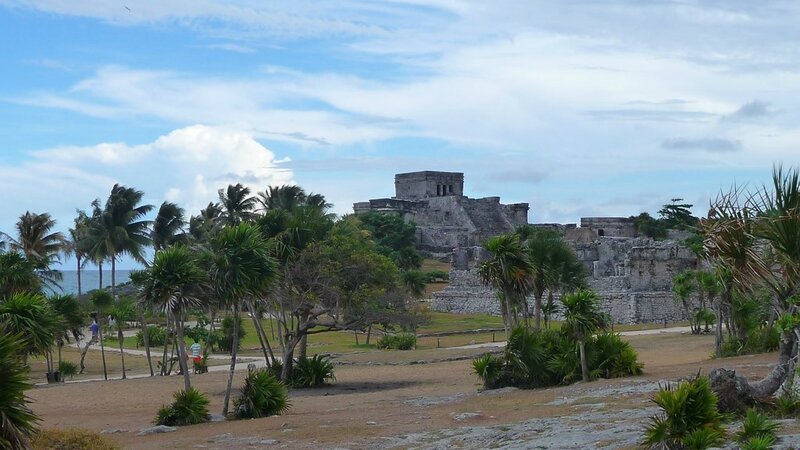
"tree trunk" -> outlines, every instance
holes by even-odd
[[[284,383],[288,383],[291,377],[293,369],[293,355],[294,351],[300,340],[295,334],[289,342],[287,342],[285,351],[283,357],[283,365],[281,375],[281,379]]]
[[[169,322],[169,315],[167,312],[166,317],[164,333],[164,344],[162,358],[161,376],[167,376],[167,356],[169,340],[168,335],[170,331]]]
[[[118,317],[117,318],[118,338],[121,358],[122,370],[122,379],[126,379],[126,369],[125,362],[123,345],[124,337],[120,320],[122,319]]]
[[[589,381],[589,372],[588,365],[585,352],[585,343],[583,339],[578,341],[579,344],[580,360],[582,375],[582,380],[585,382]]]
[[[99,278],[99,284],[98,289],[102,290],[103,288],[103,281],[102,283],[103,277],[102,262],[99,262],[98,264]]]
[[[182,313],[180,316],[175,318],[175,325],[176,329],[179,352],[178,358],[180,367],[184,378],[185,390],[188,391],[191,387],[191,383],[188,369],[187,352],[186,354],[185,343],[183,333],[183,326]]]
[[[58,371],[60,372],[62,361],[62,356],[63,340],[59,340],[58,345]],[[61,375],[62,379],[63,382],[63,375]]]
[[[116,255],[113,255],[111,261],[111,287],[112,299],[116,300],[117,299],[116,294],[115,273],[115,267]]]
[[[252,303],[248,301],[245,304],[249,311],[254,324],[254,328],[258,337],[262,350],[262,352],[265,358],[266,367],[271,367],[271,361],[272,351],[269,347],[269,343],[260,322],[260,317],[257,317],[256,310]]]
[[[81,258],[80,253],[76,253],[77,269],[77,283],[78,295],[78,299],[80,299],[82,295],[81,266]]]
[[[722,304],[723,298],[721,295],[717,302],[716,313],[716,321],[715,344],[715,357],[721,357],[722,351],[721,347],[722,345],[722,340],[723,336],[722,331]]]
[[[782,333],[781,338],[778,363],[766,377],[752,385],[743,377],[735,374],[735,371],[718,368],[713,370],[708,374],[712,389],[718,395],[720,411],[727,412],[742,411],[756,403],[767,402],[782,386],[786,382],[797,356],[797,338],[795,333]]]
[[[537,290],[534,294],[535,299],[534,310],[535,319],[534,324],[534,329],[538,331],[541,329],[542,302],[542,297],[543,293]]]
[[[368,327],[366,338],[366,345],[369,345],[370,343],[371,332],[372,328],[372,324],[371,323]]]
[[[231,362],[224,400],[222,415],[227,418],[228,412],[232,385],[235,369],[238,346],[239,318],[239,305],[237,302],[233,308],[234,315],[233,326],[233,334],[231,344]]]
[[[83,374],[85,367],[84,360],[85,362],[85,357],[91,344],[92,344],[92,339],[88,340],[84,348],[82,350],[81,348],[80,357],[80,369],[79,374]]]
[[[151,356],[149,338],[149,331],[145,318],[144,313],[140,310],[139,314],[139,318],[140,324],[142,328],[143,340],[145,348],[146,356],[150,372],[150,376],[153,377],[154,375],[154,371]]]
[[[103,336],[102,325],[98,324],[98,332],[99,340],[101,348],[101,355],[103,368],[104,378],[106,380],[108,380],[107,369],[105,357],[104,352],[104,345]]]

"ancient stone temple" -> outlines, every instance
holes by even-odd
[[[673,276],[683,271],[697,268],[697,257],[677,240],[658,241],[638,236],[629,218],[583,218],[580,227],[573,225],[546,224],[542,226],[560,231],[571,245],[586,268],[589,287],[601,297],[604,309],[611,317],[614,323],[627,324],[686,320],[685,313],[674,299],[671,288]],[[454,249],[449,284],[445,290],[433,294],[432,309],[441,311],[465,313],[477,312],[499,314],[499,304],[494,290],[483,285],[477,275],[475,266],[490,255],[481,247]],[[529,299],[532,311],[534,298]]]
[[[526,224],[529,207],[528,203],[508,204],[500,204],[500,197],[488,197],[475,199],[464,196],[464,174],[455,172],[423,171],[399,174],[395,175],[395,196],[391,198],[373,199],[368,201],[355,203],[353,207],[356,214],[372,211],[399,215],[409,222],[414,222],[417,227],[417,241],[419,250],[432,256],[448,256],[454,248],[479,246],[486,238],[513,231],[518,225]]]

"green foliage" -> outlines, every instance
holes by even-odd
[[[473,361],[473,369],[488,389],[506,386],[533,388],[572,383],[582,377],[577,342],[572,334],[552,330],[532,331],[520,326],[512,330],[505,350],[502,356],[485,355]],[[616,334],[601,334],[586,338],[587,363],[591,378],[604,378],[628,376],[641,374],[643,365],[638,361],[636,351]]]
[[[68,361],[61,361],[58,369],[62,378],[63,379],[67,377],[71,379],[78,374],[78,365],[72,362]]]
[[[384,214],[376,212],[367,212],[358,216],[361,228],[369,231],[377,246],[378,251],[383,255],[391,257],[403,269],[418,269],[421,263],[421,259],[414,249],[416,226],[412,223],[406,223],[401,216]]]
[[[681,198],[673,198],[670,204],[663,205],[662,209],[658,212],[660,217],[659,218],[667,229],[673,229],[680,230],[693,229],[697,227],[699,223],[699,219],[691,214],[690,208],[693,206],[692,204],[678,203],[684,200]]]
[[[192,361],[193,369],[194,373],[199,374],[207,373],[208,369],[207,356],[202,356],[199,361],[193,359]]]
[[[41,294],[29,293],[16,293],[0,304],[0,326],[4,326],[6,332],[23,336],[24,346],[24,352],[31,354],[44,354],[55,341],[56,336],[63,328],[63,323],[53,310],[48,302]]]
[[[157,416],[154,422],[158,425],[177,426],[189,425],[206,422],[210,419],[208,408],[209,400],[205,395],[194,388],[187,389],[174,393],[174,402],[170,405],[164,406],[158,411]]]
[[[310,358],[305,357],[298,360],[292,374],[292,386],[302,388],[311,388],[323,386],[327,381],[335,381],[334,370],[334,366],[329,360],[327,356],[319,355],[315,355]]]
[[[740,448],[742,450],[771,450],[776,442],[776,437],[773,435],[760,435],[752,437],[745,441],[741,443]]]
[[[148,332],[149,344],[152,347],[156,347],[163,346],[166,340],[171,333],[168,333],[165,327],[158,325],[148,325],[147,328]],[[144,347],[144,338],[143,331],[139,330],[136,335],[137,342],[137,346]]]
[[[777,350],[780,344],[780,333],[776,327],[771,328],[765,327],[751,331],[746,340],[742,340],[736,336],[729,337],[723,340],[720,357],[727,357],[770,352]]]
[[[800,397],[793,393],[789,393],[776,398],[775,405],[775,409],[778,415],[785,418],[790,417],[795,417],[800,411]]]
[[[38,292],[41,288],[41,280],[36,272],[37,267],[35,263],[16,252],[0,253],[0,300],[7,299],[16,293],[27,292]]]
[[[209,343],[216,346],[221,350],[227,352],[232,352],[232,347],[234,320],[232,316],[226,316],[222,321],[220,330],[216,330],[213,334],[209,335]],[[241,347],[241,343],[246,334],[245,328],[241,326],[241,319],[240,317],[236,319],[239,323],[237,339],[238,337],[238,342],[237,349]]]
[[[663,387],[652,397],[652,401],[662,409],[662,413],[651,418],[650,423],[646,428],[643,443],[647,448],[693,448],[704,449],[722,444],[725,433],[722,423],[724,418],[717,409],[717,397],[711,389],[708,378],[698,376],[675,386],[668,385]]]
[[[644,211],[640,215],[631,217],[638,232],[645,236],[658,240],[665,239],[667,235],[667,228],[663,222],[654,218]]]
[[[97,311],[104,311],[108,308],[112,306],[113,302],[114,302],[113,297],[109,292],[104,289],[101,289],[92,291],[90,298],[92,304]]]
[[[33,438],[31,442],[31,448],[34,450],[82,450],[86,449],[99,450],[117,450],[119,447],[98,433],[79,429],[69,429],[65,430],[57,429],[49,429],[45,430],[40,430]]]
[[[504,360],[489,353],[486,353],[481,356],[474,359],[472,363],[474,373],[483,381],[485,389],[492,389],[496,387],[503,373],[504,367]]]
[[[26,391],[32,387],[28,377],[28,369],[20,355],[25,351],[26,345],[20,334],[11,333],[0,325],[0,387],[0,417],[2,421],[0,428],[0,449],[25,448],[29,438],[35,431],[38,418],[27,405]]]
[[[378,348],[383,349],[410,350],[416,347],[416,335],[411,333],[402,333],[394,335],[385,334],[378,340],[377,345]]]
[[[735,436],[737,442],[743,444],[754,438],[771,437],[772,443],[774,443],[776,436],[775,432],[779,428],[779,424],[771,420],[764,414],[759,412],[752,407],[746,414],[742,422],[742,428]]]
[[[236,417],[240,419],[247,418],[257,418],[284,414],[290,407],[287,388],[271,371],[264,369],[262,370],[250,370],[241,389],[241,395],[234,403]]]

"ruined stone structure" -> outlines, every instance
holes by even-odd
[[[527,224],[528,203],[504,205],[497,196],[475,199],[464,196],[464,177],[463,173],[423,171],[395,175],[395,197],[371,200],[353,204],[356,214],[371,211],[398,215],[417,226],[418,249],[432,256],[450,256],[453,264],[447,289],[433,295],[432,306],[434,310],[465,313],[481,312],[499,314],[499,305],[494,291],[482,284],[474,269],[478,263],[490,256],[482,246],[486,238],[513,231],[518,225]],[[632,219],[621,217],[590,217],[581,219],[580,228],[574,224],[540,224],[536,226],[559,231],[571,245],[586,268],[590,288],[601,296],[604,308],[616,323],[623,324],[685,320],[684,312],[673,299],[671,281],[675,274],[697,267],[697,259],[691,251],[676,240],[657,241],[639,236]]]
[[[418,250],[433,256],[447,256],[457,247],[480,246],[486,238],[513,231],[518,225],[526,224],[529,206],[527,203],[511,204],[501,204],[499,196],[475,199],[464,196],[464,173],[449,172],[423,171],[395,175],[395,196],[391,198],[376,199],[355,203],[353,207],[356,214],[372,211],[398,215],[408,222],[415,222],[417,229]]]
[[[630,218],[583,218],[579,228],[572,225],[545,224],[541,226],[559,231],[572,246],[580,260],[584,263],[589,279],[589,287],[602,298],[603,307],[615,323],[626,324],[686,320],[684,311],[674,300],[671,289],[672,279],[675,275],[686,270],[697,268],[697,257],[678,241],[658,241],[638,236]],[[495,291],[482,284],[474,269],[477,264],[489,256],[484,248],[473,248],[455,249],[452,260],[453,264],[448,287],[444,291],[433,294],[432,305],[434,310],[465,313],[476,312],[499,314],[499,306]],[[534,300],[530,297],[531,311]]]

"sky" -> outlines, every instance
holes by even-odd
[[[464,172],[466,196],[500,196],[504,203],[530,202],[529,222],[575,223],[585,216],[630,216],[646,210],[653,215],[672,198],[682,198],[705,216],[710,199],[733,184],[757,186],[768,181],[773,164],[797,165],[800,136],[800,5],[791,1],[574,1],[348,0],[344,1],[86,0],[0,0],[0,230],[9,232],[24,211],[49,212],[65,232],[79,209],[88,209],[93,198],[105,199],[115,182],[144,190],[146,203],[176,202],[192,214],[217,197],[217,189],[238,181],[260,192],[270,185],[293,184],[326,196],[338,214],[350,213],[354,202],[394,195],[393,174],[421,170]]]

